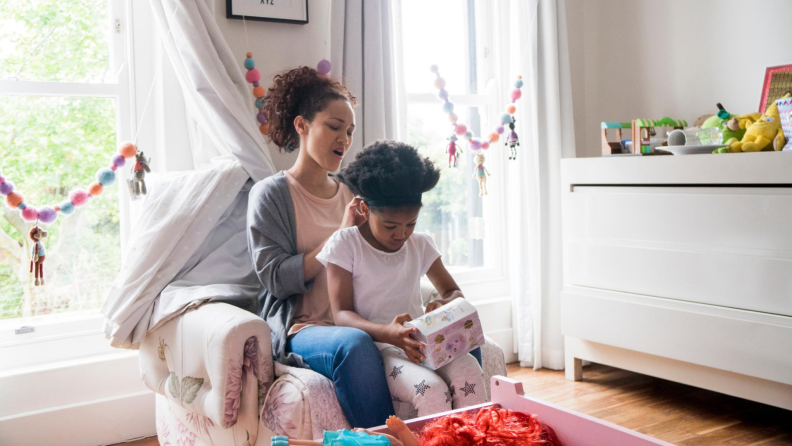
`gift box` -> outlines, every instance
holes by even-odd
[[[418,332],[411,334],[414,339],[426,345],[425,353],[426,358],[422,363],[425,367],[435,370],[481,346],[485,343],[483,331],[476,309],[465,298],[458,298],[435,310],[409,322],[404,325],[418,327]]]
[[[792,97],[788,98],[784,98],[776,100],[776,104],[777,104],[781,121],[782,127],[786,140],[786,144],[782,150],[787,151],[792,151]]]

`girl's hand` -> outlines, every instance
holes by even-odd
[[[412,320],[411,316],[406,313],[395,317],[392,323],[386,326],[386,342],[402,349],[405,353],[409,360],[417,364],[421,362],[425,357],[421,350],[426,346],[411,338],[410,334],[419,330],[415,327],[405,327],[404,323]]]
[[[338,229],[343,229],[348,228],[354,226],[358,226],[366,221],[366,217],[358,212],[360,203],[362,202],[362,198],[358,197],[354,197],[347,205],[345,209],[344,214],[341,225]]]
[[[431,302],[430,302],[426,305],[425,310],[425,314],[435,310],[443,306],[445,304],[440,300],[436,300]]]

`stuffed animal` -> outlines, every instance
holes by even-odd
[[[723,136],[722,140],[724,144],[733,138],[736,140],[741,140],[746,132],[746,128],[760,118],[761,114],[756,113],[741,115],[734,115],[725,110],[719,102],[716,106],[719,110],[717,114],[709,117],[700,126],[702,129],[715,127],[719,127]]]
[[[141,194],[146,195],[147,191],[144,179],[146,173],[150,173],[150,169],[149,164],[151,160],[144,157],[144,151],[138,151],[135,155],[136,161],[131,171],[133,178],[127,181],[128,182],[133,199],[139,198]]]
[[[35,226],[30,230],[29,235],[33,243],[30,268],[30,273],[34,273],[35,279],[35,286],[44,285],[43,267],[43,263],[45,259],[45,249],[43,245],[42,240],[48,236],[48,233],[43,229],[37,226]]]
[[[777,103],[773,103],[757,121],[748,127],[744,136],[740,141],[732,140],[728,146],[716,150],[712,153],[717,153],[756,152],[766,150],[781,150],[785,144],[786,140],[782,130],[778,107]],[[789,92],[784,98],[790,97]]]

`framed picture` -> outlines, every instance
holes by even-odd
[[[226,0],[227,5],[227,18],[243,20],[264,21],[300,24],[308,24],[308,0]]]
[[[775,100],[781,98],[788,92],[792,92],[792,64],[780,66],[770,67],[766,69],[760,104],[759,112],[764,113],[767,107],[771,105]]]

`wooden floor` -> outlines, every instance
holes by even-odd
[[[792,412],[680,384],[597,364],[584,368],[584,380],[580,382],[565,381],[564,372],[544,370],[537,371],[521,368],[515,363],[508,367],[508,376],[522,382],[526,395],[560,405],[646,434],[679,445],[792,445]],[[157,446],[156,437],[123,444],[127,446]]]

